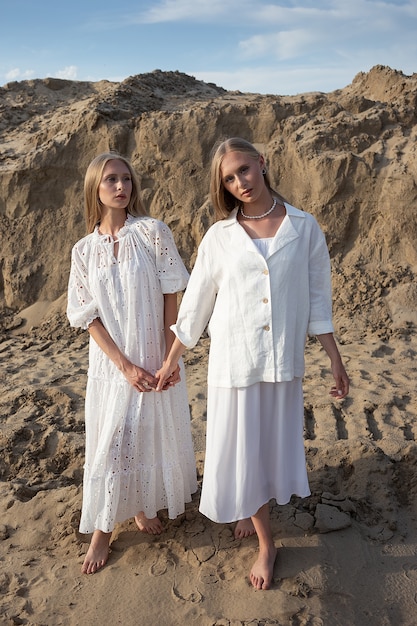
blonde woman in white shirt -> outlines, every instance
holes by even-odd
[[[208,230],[199,247],[197,259],[181,304],[177,321],[172,327],[176,338],[162,368],[155,375],[159,378],[158,391],[175,370],[178,360],[185,349],[194,346],[207,325],[210,338],[207,420],[206,453],[200,511],[214,522],[224,523],[251,518],[259,540],[259,554],[250,572],[251,583],[255,589],[269,589],[272,583],[276,551],[270,523],[269,501],[274,498],[278,504],[287,504],[293,494],[304,498],[310,494],[306,468],[303,434],[303,400],[304,348],[307,334],[316,335],[329,357],[334,381],[329,395],[340,400],[348,394],[349,381],[333,335],[330,262],[324,235],[314,217],[291,206],[270,185],[264,157],[245,139],[231,138],[219,144],[212,159],[210,194],[218,221]]]

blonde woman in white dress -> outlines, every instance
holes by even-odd
[[[93,534],[82,568],[82,573],[93,574],[103,567],[108,559],[110,540],[115,524],[134,517],[139,530],[159,535],[163,528],[157,512],[166,508],[170,519],[181,514],[197,488],[195,460],[191,435],[189,409],[184,377],[180,380],[181,363],[164,382],[163,393],[155,393],[157,382],[155,375],[172,345],[174,335],[170,329],[177,316],[177,293],[185,288],[189,276],[176,248],[171,232],[164,223],[148,216],[140,199],[138,181],[130,162],[119,154],[105,153],[95,158],[86,171],[84,190],[88,234],[73,247],[68,292],[67,314],[72,326],[87,329],[90,335],[89,362],[85,407],[86,446],[80,533]]]
[[[264,157],[248,142],[240,138],[231,138],[218,145],[212,160],[210,195],[218,220],[207,232],[199,247],[197,259],[180,307],[177,323],[172,326],[176,338],[164,365],[157,373],[160,390],[175,370],[181,353],[196,343],[207,325],[210,337],[206,453],[200,511],[213,521],[223,523],[251,518],[259,540],[259,554],[250,572],[251,583],[255,589],[269,589],[272,583],[276,551],[270,523],[269,501],[274,498],[278,504],[286,504],[294,494],[304,498],[310,494],[306,468],[303,435],[303,398],[304,350],[307,333],[317,336],[330,359],[334,382],[329,395],[342,400],[348,393],[349,381],[333,336],[330,265],[328,251],[323,234],[313,216],[290,206],[270,185]]]

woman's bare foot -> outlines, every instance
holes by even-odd
[[[250,573],[250,580],[254,588],[260,590],[265,590],[269,589],[272,583],[274,565],[277,553],[276,547],[274,547],[260,552],[258,559],[255,562]]]
[[[151,519],[147,518],[143,512],[141,512],[135,517],[135,521],[140,531],[151,534],[155,535],[159,535],[163,532],[163,528],[161,522],[157,516]]]
[[[237,521],[235,528],[234,535],[236,539],[240,539],[248,537],[254,535],[256,531],[251,518],[247,518]]]
[[[91,542],[85,557],[81,570],[82,573],[89,574],[94,574],[105,565],[108,559],[109,551],[109,546],[112,533],[106,533],[99,530],[95,530],[92,537]]]

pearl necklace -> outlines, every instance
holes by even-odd
[[[240,212],[243,217],[247,219],[260,219],[265,217],[271,213],[274,209],[277,203],[277,200],[278,199],[274,198],[272,206],[269,210],[264,213],[260,215],[249,216],[244,213],[242,207],[240,207]]]

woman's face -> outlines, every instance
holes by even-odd
[[[103,206],[110,210],[125,210],[129,203],[132,191],[132,181],[129,169],[123,161],[114,159],[107,162],[103,172],[98,191],[99,198]]]
[[[221,178],[224,188],[237,199],[245,203],[254,202],[259,199],[262,193],[264,193],[266,188],[262,170],[264,166],[264,160],[262,156],[255,158],[247,153],[234,151],[226,153],[222,160],[220,171]]]

